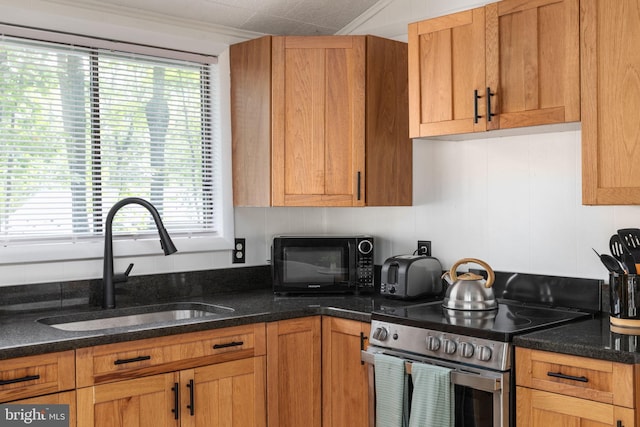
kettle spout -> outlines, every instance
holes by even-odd
[[[453,282],[450,276],[449,271],[446,271],[441,277],[441,279],[445,280],[446,282],[449,286],[453,284]]]

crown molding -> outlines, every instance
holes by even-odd
[[[379,13],[384,9],[390,4],[394,2],[394,0],[380,0],[368,9],[354,20],[337,32],[336,31],[336,35],[346,35],[354,33],[359,27],[363,25]]]

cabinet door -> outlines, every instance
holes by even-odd
[[[271,154],[271,36],[266,36],[230,46],[229,50],[230,70],[230,86],[233,192],[234,206],[271,206],[271,171],[269,158]]]
[[[539,426],[552,427],[580,426],[597,427],[635,427],[634,409],[622,408],[611,405],[578,398],[521,387],[516,387],[517,408],[516,415],[518,427],[535,427]]]
[[[45,405],[55,404],[68,405],[69,409],[69,427],[74,427],[77,425],[76,420],[76,395],[75,391],[70,391],[66,392],[63,392],[42,396],[10,402],[10,404],[22,404]]]
[[[344,426],[355,427],[365,427],[369,425],[368,384],[368,373],[367,366],[360,363],[360,351],[365,347],[371,325],[355,321],[330,317],[323,317],[322,324],[323,330],[322,334],[323,358],[322,364],[323,376],[323,427],[340,427]]]
[[[273,427],[321,427],[321,325],[320,316],[312,317],[281,321],[267,324],[267,365],[268,403],[268,426]]]
[[[358,190],[358,185],[364,183],[365,89],[365,41],[364,37],[274,37],[272,43],[272,151],[272,202],[274,206],[357,206],[364,205],[363,189]]]
[[[637,113],[640,109],[640,49],[640,8],[638,0],[583,0],[581,4],[582,100],[582,157],[583,203],[589,205],[611,205],[640,204],[640,128]]]
[[[180,373],[181,383],[181,413],[182,427],[264,427],[266,423],[265,378],[265,357],[262,356],[191,369]]]
[[[485,90],[485,11],[483,7],[411,24],[408,29],[409,45],[408,57],[409,61],[409,101],[410,137],[417,137],[465,133],[485,130],[486,126],[484,115],[485,103],[474,95],[482,96]]]
[[[483,100],[491,102],[491,114],[495,114],[487,124],[487,129],[509,128],[576,121],[580,120],[579,0],[541,0],[537,1],[505,0],[486,6],[487,84]],[[486,98],[489,90],[495,95]]]
[[[153,427],[178,426],[179,422],[176,412],[180,410],[176,395],[179,391],[178,376],[175,372],[83,388],[77,390],[78,414],[78,425],[100,427],[104,426],[115,427]]]

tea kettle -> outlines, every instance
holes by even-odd
[[[443,278],[450,284],[447,288],[443,304],[444,309],[459,310],[493,310],[497,308],[498,304],[495,298],[492,286],[495,280],[495,274],[491,267],[485,262],[481,260],[473,258],[463,258],[456,262],[451,268],[449,272],[444,273]],[[487,271],[488,277],[486,282],[482,276],[472,273],[465,273],[459,276],[457,275],[456,271],[459,266],[469,263],[474,263],[480,265]]]

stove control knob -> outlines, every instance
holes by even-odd
[[[386,340],[388,336],[388,331],[386,328],[382,327],[377,327],[373,333],[373,338],[377,340],[382,341]]]
[[[434,336],[428,336],[426,340],[427,348],[429,350],[434,352],[439,350],[440,348],[441,342],[440,344],[440,339]]]
[[[474,352],[474,348],[473,344],[466,342],[462,342],[460,345],[460,353],[463,357],[467,358],[471,358],[473,356]]]
[[[488,361],[490,360],[492,356],[492,349],[486,346],[478,346],[476,354],[477,359],[481,361]]]
[[[444,350],[446,354],[453,354],[456,352],[457,346],[456,342],[452,340],[448,339],[445,339],[443,344]]]

